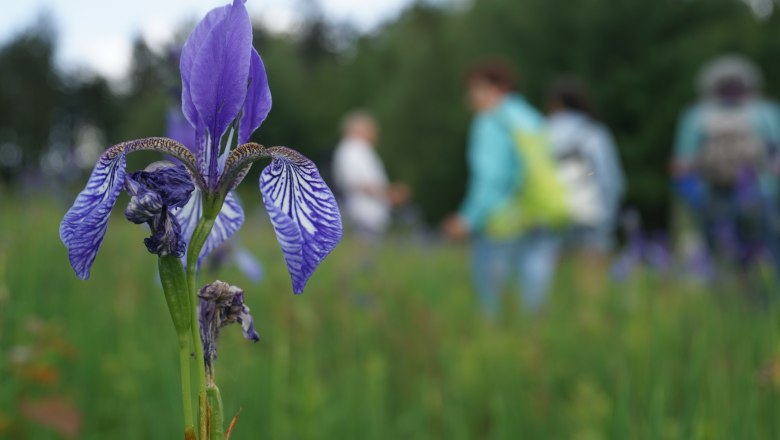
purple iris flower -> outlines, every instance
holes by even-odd
[[[263,63],[258,53],[252,46],[252,26],[243,0],[234,0],[232,4],[211,10],[189,36],[182,50],[180,61],[182,85],[182,111],[194,134],[194,144],[185,146],[169,138],[145,138],[115,145],[102,154],[94,168],[87,184],[61,222],[59,236],[68,249],[71,265],[79,278],[87,279],[107,229],[109,214],[124,186],[135,199],[151,191],[161,198],[158,189],[143,187],[137,191],[134,186],[139,175],[125,173],[126,155],[139,150],[157,151],[177,160],[186,171],[193,189],[187,202],[166,205],[166,218],[151,222],[153,237],[159,232],[168,233],[168,248],[178,240],[188,245],[198,222],[205,214],[215,217],[213,227],[198,256],[199,262],[239,229],[244,220],[244,212],[233,191],[256,160],[268,158],[272,161],[261,174],[260,189],[290,273],[294,292],[300,293],[316,267],[341,239],[342,227],[339,211],[332,193],[311,161],[295,151],[285,147],[268,148],[248,142],[251,135],[264,121],[271,108],[271,95]],[[162,250],[178,255],[179,248]]]

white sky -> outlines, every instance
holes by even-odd
[[[227,4],[228,0],[9,0],[4,2],[0,16],[0,44],[5,42],[31,24],[42,11],[48,11],[58,27],[58,65],[67,70],[85,68],[105,75],[113,79],[120,79],[128,67],[132,42],[136,36],[141,35],[154,47],[170,39],[173,33],[184,24],[197,22],[206,12],[215,7]],[[397,14],[413,0],[307,0],[318,2],[328,19],[349,22],[365,32]],[[273,30],[287,30],[294,26],[300,15],[300,7],[306,0],[247,0],[247,7],[253,20],[263,23]]]

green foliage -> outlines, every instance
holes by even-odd
[[[373,270],[362,281],[365,290],[351,290],[360,246],[348,238],[321,266],[303,295],[294,297],[281,255],[268,225],[250,223],[237,234],[245,246],[261,256],[268,278],[257,287],[230,267],[201,280],[225,279],[244,287],[261,339],[256,345],[243,339],[239,328],[226,328],[221,335],[216,372],[228,418],[241,411],[232,439],[415,438],[570,438],[574,439],[629,438],[772,438],[780,432],[780,419],[776,416],[780,379],[774,314],[749,307],[739,295],[721,297],[644,272],[598,296],[582,295],[566,263],[544,316],[518,315],[514,296],[508,296],[500,322],[485,322],[470,288],[464,248],[410,246],[400,237],[379,253]],[[155,258],[143,251],[144,230],[126,222],[118,209],[88,282],[77,280],[68,266],[65,248],[46,231],[55,231],[62,210],[44,201],[25,202],[3,198],[0,232],[0,362],[0,438],[55,439],[53,432],[29,416],[29,403],[55,398],[69,402],[83,423],[77,439],[168,439],[180,435],[177,341],[155,273]]]

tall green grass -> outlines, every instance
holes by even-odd
[[[320,266],[303,295],[294,297],[274,235],[258,209],[248,209],[248,221],[237,237],[264,262],[267,278],[256,287],[230,266],[213,276],[243,286],[262,338],[256,345],[242,339],[239,328],[226,328],[221,335],[216,372],[228,416],[241,411],[234,439],[424,439],[437,438],[456,439],[746,439],[780,437],[780,407],[777,402],[780,368],[772,363],[777,354],[775,312],[750,306],[738,293],[717,295],[644,272],[598,296],[582,295],[568,262],[563,265],[549,306],[540,317],[518,313],[514,296],[507,296],[505,312],[496,323],[483,319],[470,287],[466,247],[424,246],[401,238],[393,240],[367,265],[360,245],[348,239]],[[117,209],[89,282],[74,277],[58,235],[58,222],[65,207],[42,199],[32,202],[4,199],[0,213],[0,439],[58,439],[56,432],[24,416],[23,403],[52,396],[68,398],[84,419],[78,439],[179,439],[181,418],[176,339],[155,274],[155,260],[141,245],[146,229],[127,223]]]

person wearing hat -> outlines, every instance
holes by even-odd
[[[760,258],[768,258],[773,264],[776,273],[780,273],[780,230],[777,224],[778,171],[780,167],[780,107],[761,96],[762,76],[760,70],[750,61],[740,55],[725,55],[715,59],[703,67],[696,83],[700,95],[698,101],[685,110],[679,121],[671,167],[674,186],[680,197],[689,208],[699,228],[709,255],[718,255],[735,264],[737,268],[744,270]]]

